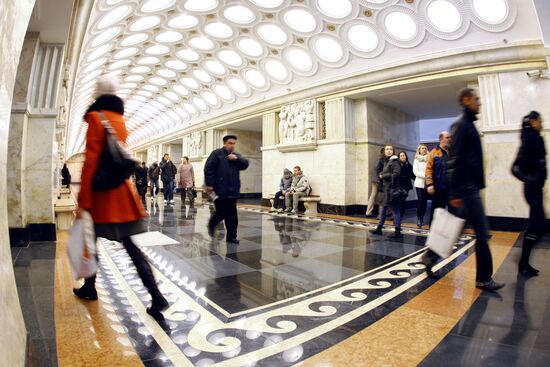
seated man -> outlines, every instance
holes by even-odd
[[[281,212],[286,209],[286,204],[284,199],[283,202],[282,208],[278,208],[279,204],[279,200],[281,196],[285,197],[286,193],[289,192],[292,182],[292,175],[291,171],[285,168],[282,177],[280,181],[279,190],[275,195],[273,206],[270,212],[274,212],[277,211]]]
[[[301,170],[300,166],[295,166],[293,170],[294,174],[290,190],[285,195],[285,203],[286,207],[285,212],[289,212],[292,214],[296,214],[298,210],[299,199],[304,196],[308,196],[311,190],[307,179],[303,174]],[[292,199],[292,207],[291,204],[291,197]]]

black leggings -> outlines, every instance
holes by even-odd
[[[425,188],[416,188],[417,198],[417,217],[423,221],[426,212],[427,206],[427,200],[428,196],[427,192]]]
[[[530,208],[529,215],[529,220],[528,227],[526,231],[526,235],[530,235],[538,238],[544,234],[545,230],[545,222],[546,222],[543,204],[543,191],[542,187],[532,187],[524,184],[524,195],[528,204]]]

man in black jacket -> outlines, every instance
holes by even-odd
[[[224,219],[227,233],[226,238],[227,242],[238,244],[237,234],[238,218],[236,202],[240,195],[240,171],[244,170],[248,168],[249,162],[235,151],[237,137],[233,135],[228,135],[223,138],[224,144],[222,148],[214,150],[210,155],[206,162],[204,169],[205,183],[205,191],[208,193],[214,193],[217,197],[214,202],[216,209],[208,224],[208,232],[213,238],[215,226]]]
[[[151,190],[151,199],[152,201],[157,194],[158,196],[159,188],[159,178],[160,168],[157,162],[156,161],[149,167],[148,172],[148,176],[150,184]]]
[[[489,225],[480,196],[480,190],[485,188],[482,145],[478,132],[474,124],[481,105],[476,91],[470,88],[464,88],[459,92],[458,99],[463,109],[463,113],[451,127],[452,142],[447,160],[447,174],[449,193],[449,203],[452,207],[461,209],[465,217],[475,230],[476,238],[475,248],[477,265],[476,272],[476,287],[483,290],[495,291],[503,287],[505,283],[497,283],[492,279],[493,271],[492,258],[488,243],[489,237]]]
[[[173,192],[175,185],[175,177],[177,169],[170,159],[169,154],[164,154],[162,161],[159,165],[161,172],[161,179],[163,183],[164,204],[174,204],[173,196]]]
[[[145,163],[146,162],[141,162],[141,166],[140,164],[136,169],[135,174],[136,182],[136,186],[141,199],[144,206],[146,205],[145,201],[145,197],[147,189],[148,181],[147,177],[148,175],[148,169]]]

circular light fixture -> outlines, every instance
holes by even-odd
[[[183,103],[183,108],[189,113],[193,115],[197,113],[196,107],[189,103]]]
[[[417,32],[417,26],[414,20],[410,15],[400,11],[394,11],[389,13],[385,16],[384,23],[387,30],[392,36],[401,41],[407,41],[412,40],[415,36]]]
[[[159,101],[166,106],[167,106],[167,107],[172,105],[172,101],[171,101],[167,98],[162,96],[158,96],[157,99]]]
[[[120,87],[126,89],[133,89],[137,87],[137,84],[135,83],[125,83],[120,86]]]
[[[233,31],[231,27],[224,23],[220,22],[212,22],[204,26],[204,31],[209,35],[215,38],[219,38],[224,39],[230,38],[233,34]]]
[[[139,49],[134,47],[130,47],[130,48],[123,49],[120,51],[114,54],[113,58],[119,60],[117,59],[121,59],[129,57],[135,55],[137,52],[138,54]]]
[[[287,68],[279,61],[274,59],[267,60],[264,66],[266,70],[266,71],[271,77],[277,81],[284,81],[289,75]]]
[[[219,103],[219,101],[216,95],[213,93],[209,91],[206,91],[202,93],[202,95],[203,99],[208,103],[213,106],[217,106]]]
[[[89,62],[93,61],[101,57],[111,50],[112,46],[111,44],[104,44],[98,48],[88,55],[86,61]]]
[[[198,18],[195,17],[195,16],[184,14],[178,16],[171,19],[168,23],[169,28],[184,29],[189,29],[195,27],[199,22]]]
[[[320,37],[315,40],[313,44],[313,48],[316,54],[323,60],[332,63],[336,63],[342,60],[344,52],[341,46],[335,39],[327,37]]]
[[[106,28],[122,20],[129,14],[131,10],[130,6],[126,5],[122,5],[114,9],[108,13],[103,16],[97,25],[97,29],[101,30]]]
[[[170,52],[170,48],[168,46],[162,45],[153,45],[155,46],[151,46],[146,49],[145,48],[145,53],[150,55],[154,55],[157,56],[166,54]]]
[[[208,110],[208,106],[206,105],[205,101],[200,98],[196,97],[192,100],[193,104],[201,110],[203,111],[207,111]]]
[[[102,66],[107,62],[107,58],[101,58],[94,61],[88,65],[86,67],[84,70],[84,74],[86,74],[90,72],[95,70],[101,66]]]
[[[249,56],[253,57],[257,57],[261,56],[264,52],[264,50],[261,44],[255,40],[250,38],[242,38],[244,39],[240,39],[237,43],[238,48],[244,53]]]
[[[178,107],[174,108],[174,110],[181,118],[185,120],[188,119],[189,116],[187,112],[182,109],[181,107]]]
[[[193,47],[202,50],[212,50],[215,46],[214,42],[208,38],[204,36],[199,36],[192,38],[189,40],[189,44]]]
[[[115,71],[114,70],[120,69],[127,66],[131,64],[131,61],[127,60],[120,60],[113,63],[109,66],[109,70]]]
[[[146,13],[150,13],[159,11],[164,10],[172,6],[177,1],[175,0],[149,0],[141,7],[141,11],[142,11]]]
[[[152,85],[146,85],[142,87],[144,88],[143,89],[153,92],[155,92],[155,93],[159,91],[159,87]]]
[[[177,74],[173,71],[168,69],[161,69],[156,71],[157,75],[158,75],[165,78],[175,78]]]
[[[115,37],[120,33],[121,29],[120,27],[114,27],[106,30],[101,33],[94,38],[90,46],[92,48],[94,48],[111,40]]]
[[[138,91],[137,94],[141,96],[150,97],[154,94],[153,93],[149,91],[141,90],[143,91]]]
[[[245,77],[248,83],[252,85],[253,87],[261,89],[266,87],[267,82],[265,77],[259,71],[252,69],[250,69],[245,72]]]
[[[219,62],[214,60],[209,60],[207,61],[206,61],[205,65],[208,70],[217,75],[221,75],[225,74],[226,70],[224,66]]]
[[[167,83],[168,82],[164,79],[160,77],[153,77],[149,79],[149,82],[154,85],[161,86],[165,86]]]
[[[458,10],[455,5],[445,0],[436,0],[429,3],[427,10],[427,15],[430,22],[438,29],[443,32],[454,32],[460,28],[462,19],[460,14]]]
[[[120,44],[123,47],[134,46],[132,45],[140,44],[144,42],[148,39],[148,35],[144,33],[138,33],[140,34],[135,34],[127,37],[122,40]]]
[[[238,94],[242,95],[246,95],[248,92],[248,88],[244,82],[240,79],[238,78],[232,77],[228,79],[228,83],[230,87],[234,91]]]
[[[146,30],[152,28],[156,26],[160,23],[161,19],[157,16],[148,16],[141,18],[132,23],[129,28],[130,31],[135,32]]]
[[[175,102],[179,101],[180,98],[179,97],[176,93],[168,91],[167,91],[163,93],[164,96]]]
[[[271,44],[279,46],[287,42],[288,38],[287,34],[278,26],[274,24],[267,23],[259,26],[257,30],[259,36],[265,41]]]
[[[156,64],[160,62],[160,59],[156,57],[150,56],[146,57],[144,57],[139,59],[137,62],[137,64],[142,65],[152,65]]]
[[[199,84],[195,79],[189,77],[185,77],[180,79],[180,82],[189,88],[194,89],[199,89],[200,85]]]
[[[340,0],[336,1],[332,0],[317,0],[317,4],[320,11],[325,15],[331,18],[340,19],[344,18],[350,15],[353,9],[350,0]]]
[[[185,96],[189,95],[189,91],[184,87],[180,85],[173,85],[172,88],[175,92],[183,96]]]
[[[283,2],[283,0],[250,0],[252,3],[258,6],[271,9],[279,7]]]
[[[204,83],[209,83],[212,81],[212,77],[205,71],[201,69],[198,69],[193,71],[193,75],[199,80]]]
[[[218,58],[225,63],[230,66],[234,67],[238,67],[242,65],[243,64],[243,60],[241,56],[236,52],[232,50],[222,50],[217,53]]]
[[[507,2],[504,0],[473,0],[473,3],[472,3],[475,14],[484,21],[491,24],[496,24],[500,23],[505,20],[509,10]]]
[[[143,76],[137,75],[131,75],[125,78],[124,79],[125,82],[138,82],[143,80],[144,78]]]
[[[131,73],[140,74],[147,73],[151,71],[151,68],[150,68],[146,66],[138,66],[131,69],[130,70]]]
[[[254,21],[256,17],[254,13],[248,8],[244,6],[240,5],[234,5],[225,9],[223,13],[224,17],[234,23],[241,24],[248,24]]]
[[[378,35],[376,33],[371,27],[363,24],[355,24],[348,28],[347,33],[347,37],[351,45],[358,50],[364,52],[369,52],[377,48],[379,41]]]
[[[229,89],[229,88],[224,85],[216,85],[214,88],[215,93],[221,98],[227,101],[229,101],[232,99],[232,95],[230,90]]]
[[[161,33],[156,36],[155,39],[157,42],[166,43],[172,43],[177,42],[183,39],[183,35],[181,33],[173,31],[168,31]]]
[[[287,50],[285,50],[284,55],[285,59],[289,62],[289,64],[297,70],[302,72],[306,72],[310,71],[313,67],[313,61],[310,56],[305,50],[298,48],[290,48]]]
[[[176,55],[181,58],[188,61],[196,61],[200,59],[200,55],[195,51],[190,49],[185,49],[177,51]]]
[[[183,62],[178,60],[170,60],[165,62],[165,66],[171,69],[179,71],[182,71],[187,69],[187,65]]]
[[[286,24],[294,30],[300,32],[305,33],[309,33],[314,31],[317,27],[317,23],[313,15],[304,9],[302,8],[293,8],[284,13],[283,18]]]
[[[208,11],[212,10],[217,7],[219,1],[215,0],[187,0],[185,3],[185,9],[189,11],[202,12]]]

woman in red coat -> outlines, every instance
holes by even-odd
[[[91,213],[94,223],[96,237],[101,237],[122,243],[131,258],[144,285],[152,296],[152,305],[146,311],[157,319],[163,319],[162,312],[168,307],[168,303],[158,289],[151,267],[140,250],[133,242],[130,236],[147,231],[146,223],[143,219],[146,215],[138,194],[132,184],[127,180],[121,185],[115,189],[103,191],[95,191],[92,186],[92,180],[99,164],[101,155],[105,144],[105,131],[101,121],[100,110],[109,121],[115,132],[118,139],[125,143],[128,134],[123,116],[124,112],[124,105],[122,100],[115,95],[118,85],[115,79],[104,76],[99,80],[96,91],[97,99],[89,108],[84,117],[88,125],[85,158],[81,179],[81,188],[78,199],[79,208],[77,212],[78,217],[83,209]],[[95,276],[85,279],[84,285],[79,289],[74,289],[74,293],[80,298],[87,300],[97,300],[97,293],[95,287]]]

